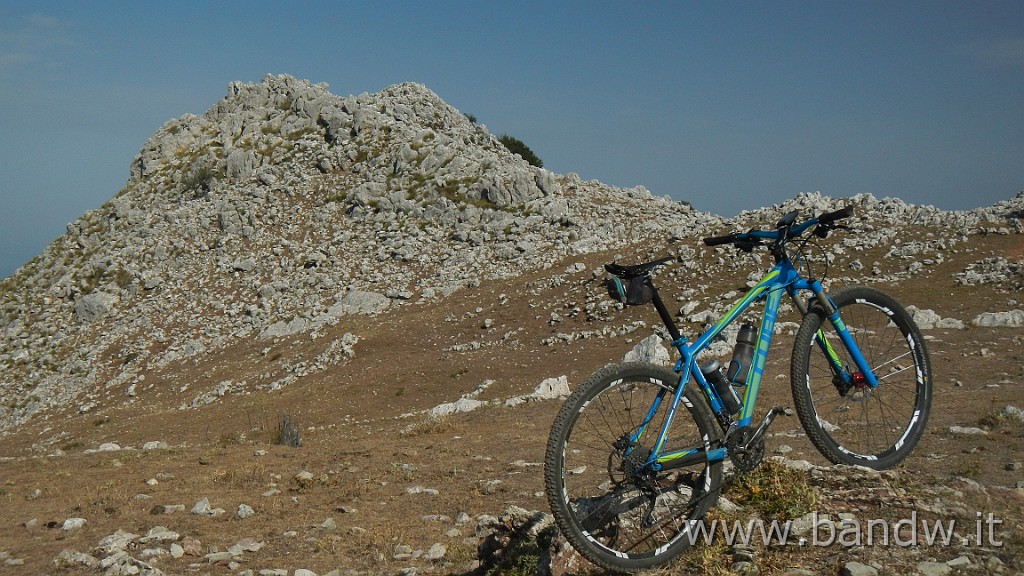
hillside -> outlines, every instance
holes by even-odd
[[[0,559],[35,574],[53,571],[229,574],[266,570],[373,573],[467,573],[479,567],[478,549],[508,506],[545,510],[538,464],[558,402],[534,393],[542,382],[563,377],[570,388],[658,330],[652,310],[620,308],[603,293],[601,263],[671,255],[677,262],[658,277],[687,331],[698,331],[708,310],[721,312],[768,263],[769,255],[704,248],[701,236],[770,224],[791,208],[809,215],[853,204],[852,230],[829,237],[828,286],[874,283],[916,309],[930,344],[937,386],[931,429],[911,460],[895,472],[836,483],[816,481],[822,500],[870,486],[854,510],[864,515],[916,510],[973,527],[976,512],[1000,516],[1003,546],[771,548],[756,551],[764,574],[799,566],[814,573],[836,573],[854,559],[900,574],[932,559],[966,573],[1022,571],[1021,435],[1021,311],[1024,193],[994,206],[956,213],[865,195],[843,200],[809,193],[726,220],[640,189],[619,189],[532,167],[422,85],[400,84],[375,94],[342,97],[295,78],[267,76],[260,84],[230,84],[227,96],[202,116],[187,115],[162,125],[131,162],[129,181],[110,201],[70,224],[66,233],[0,285],[0,454],[3,464]],[[792,418],[773,427],[768,449],[824,466]],[[766,374],[787,375],[791,333],[782,332]],[[766,393],[768,402],[791,405],[784,377]],[[281,436],[301,439],[301,448],[281,445]],[[79,553],[107,563],[94,569]]]

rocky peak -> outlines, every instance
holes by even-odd
[[[70,224],[64,234],[0,286],[0,430],[50,407],[76,402],[85,411],[99,398],[140,385],[147,370],[215,351],[243,338],[276,338],[336,323],[346,314],[374,313],[392,306],[444,297],[487,278],[510,277],[569,255],[609,248],[642,238],[664,237],[680,227],[691,229],[717,219],[641,189],[621,190],[536,168],[508,151],[484,126],[474,124],[421,84],[399,84],[374,94],[338,97],[324,86],[286,76],[267,76],[259,84],[230,83],[226,97],[201,116],[188,114],[164,123],[131,162],[129,182],[113,199]]]
[[[314,166],[322,173],[346,172],[358,177],[360,202],[391,201],[389,192],[401,190],[423,202],[437,198],[427,181],[452,198],[489,202],[498,207],[518,206],[549,195],[558,187],[551,173],[523,164],[481,126],[476,126],[423,85],[411,83],[397,84],[377,93],[342,98],[329,93],[325,84],[313,84],[286,76],[268,76],[259,84],[230,83],[227,96],[202,116],[187,115],[167,122],[147,141],[132,163],[128,188],[146,184],[165,192],[201,196],[225,185],[243,183],[257,175],[262,181],[279,181],[288,161],[297,151],[314,151]]]

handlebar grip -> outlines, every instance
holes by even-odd
[[[854,206],[848,206],[844,208],[833,212],[821,214],[817,219],[819,224],[827,224],[837,220],[850,217],[854,214]]]
[[[706,246],[714,246],[734,243],[737,239],[737,235],[734,233],[726,236],[710,237],[703,238],[703,242],[704,242]]]

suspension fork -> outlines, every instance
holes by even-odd
[[[798,282],[796,286],[789,286],[789,293],[794,303],[804,317],[809,311],[809,305],[797,297],[797,289],[805,289],[811,291],[814,299],[821,306],[839,338],[848,352],[862,379],[862,383],[872,388],[878,387],[878,381],[876,376],[861,352],[845,324],[840,316],[838,308],[825,293],[823,288],[817,279]],[[826,337],[823,329],[819,329],[816,334],[815,340],[828,362],[835,378],[842,382],[842,388],[847,389],[853,385],[853,376],[845,370],[844,363]]]

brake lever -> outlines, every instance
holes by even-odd
[[[825,224],[820,224],[816,226],[813,232],[815,236],[822,238],[827,238],[828,234],[833,230],[850,230],[849,226],[844,224],[829,223]]]

